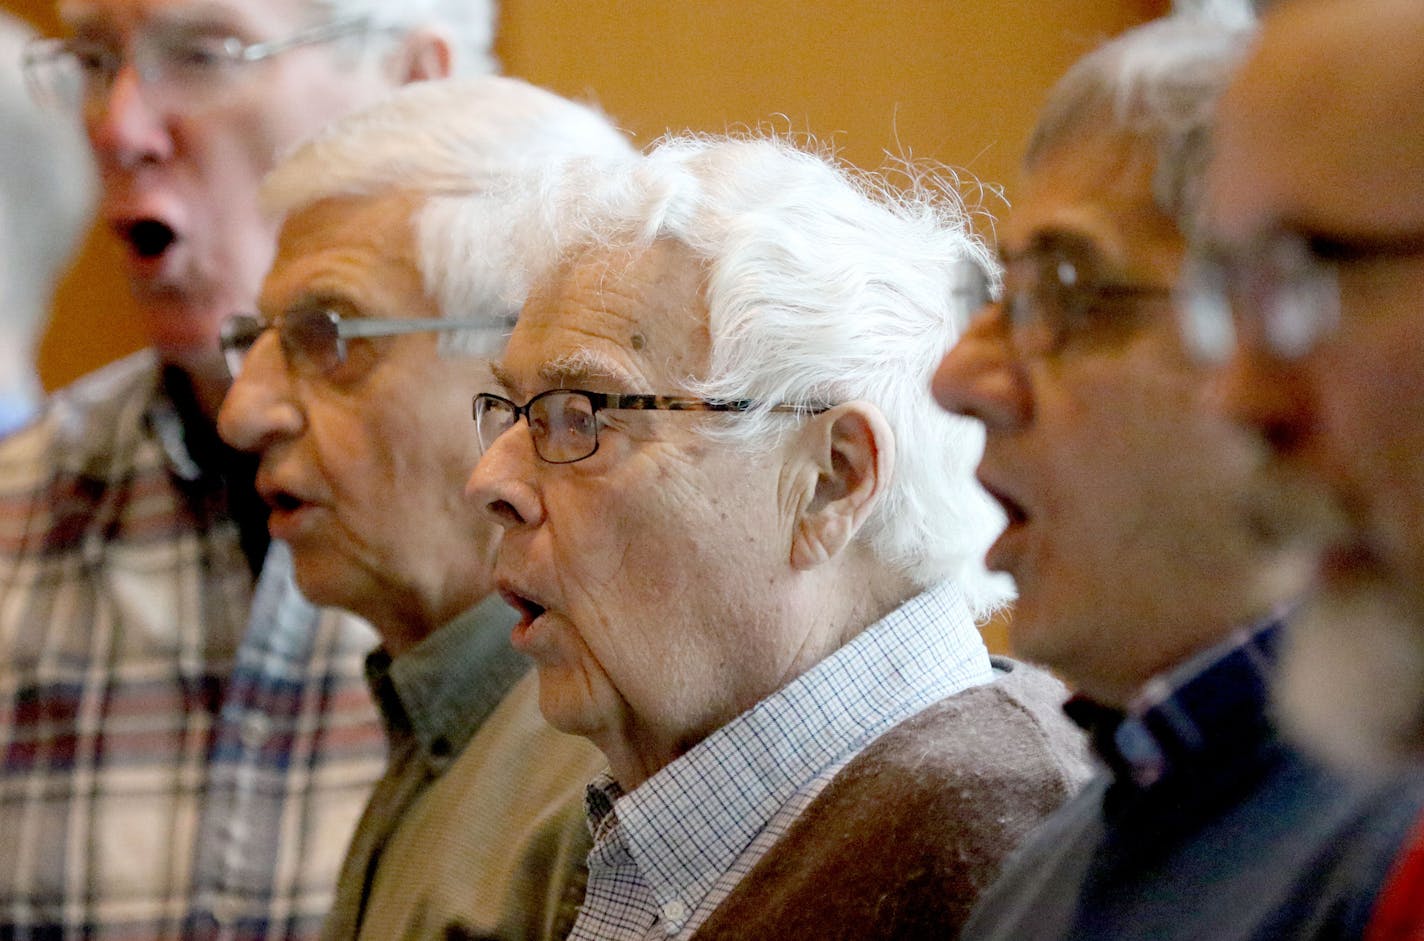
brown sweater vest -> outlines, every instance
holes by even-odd
[[[1037,823],[1075,791],[1088,774],[1084,741],[1060,711],[1066,692],[1056,680],[1029,666],[995,658],[996,680],[940,701],[882,735],[841,771],[693,936],[697,939],[816,939],[956,939],[978,894],[994,879],[1005,857]]]

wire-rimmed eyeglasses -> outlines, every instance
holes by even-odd
[[[1179,311],[1186,346],[1204,363],[1222,364],[1240,347],[1286,362],[1301,359],[1338,328],[1341,316],[1341,275],[1346,269],[1369,263],[1424,257],[1424,232],[1379,238],[1348,238],[1296,232],[1276,232],[1243,246],[1202,245],[1195,248],[1183,275]]]
[[[1175,290],[1169,286],[1129,281],[1109,276],[1089,240],[1059,236],[1003,257],[1004,271],[1002,285],[996,284],[990,274],[977,266],[965,269],[966,276],[979,282],[962,288],[965,295],[986,304],[999,299],[1012,330],[1015,344],[1024,355],[1048,356],[1079,340],[1087,340],[1138,322],[1133,316],[1143,305],[1172,299]]]
[[[235,314],[225,318],[221,326],[219,343],[231,376],[237,377],[247,354],[263,332],[275,327],[283,354],[291,368],[303,374],[331,376],[347,362],[348,340],[386,337],[421,332],[482,331],[478,345],[462,345],[462,352],[468,355],[498,355],[514,326],[513,318],[473,320],[434,318],[414,319],[343,318],[338,312],[325,308],[297,308],[285,313],[274,322],[253,314]]]
[[[23,68],[32,96],[43,104],[74,109],[88,108],[106,99],[126,62],[134,65],[150,106],[175,111],[195,110],[211,105],[230,90],[242,68],[288,51],[368,32],[371,28],[368,17],[353,17],[323,23],[275,40],[252,42],[186,24],[167,24],[134,37],[126,51],[112,39],[78,36],[62,39],[35,39],[28,44],[23,54]]]
[[[521,406],[506,398],[490,393],[480,393],[473,398],[473,414],[481,453],[487,451],[499,437],[514,426],[521,417],[527,420],[537,457],[548,463],[565,464],[585,460],[598,450],[599,412],[606,410],[652,410],[744,413],[763,406],[752,400],[720,401],[681,396],[599,393],[575,389],[553,389],[537,394]],[[764,407],[769,411],[813,415],[827,410],[831,406],[804,406],[779,404]]]

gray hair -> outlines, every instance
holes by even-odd
[[[442,30],[447,34],[455,50],[454,65],[457,74],[481,74],[496,71],[497,65],[493,53],[493,42],[497,12],[494,0],[310,0],[313,6],[332,19],[366,17],[373,27],[398,33],[426,27]]]
[[[1241,0],[1202,0],[1177,14],[1144,24],[1117,37],[1075,63],[1051,90],[1027,149],[1023,163],[1031,170],[1046,154],[1080,135],[1106,130],[1139,137],[1157,150],[1152,192],[1157,208],[1180,223],[1187,235],[1194,229],[1209,152],[1211,128],[1218,100],[1254,33],[1254,17]]]
[[[893,480],[863,529],[863,539],[883,564],[924,586],[949,578],[957,580],[973,609],[983,615],[1008,598],[1008,583],[984,570],[981,559],[1003,519],[973,479],[983,440],[979,424],[938,410],[927,393],[932,371],[957,334],[966,263],[993,269],[990,254],[969,226],[969,213],[950,181],[930,172],[907,171],[903,189],[883,175],[864,173],[777,139],[729,139],[688,136],[664,139],[643,158],[613,166],[583,166],[547,183],[541,215],[553,224],[525,227],[560,243],[532,256],[567,259],[588,247],[636,252],[663,238],[682,244],[705,266],[711,358],[707,377],[687,377],[688,390],[699,397],[812,406],[860,400],[874,403],[884,414],[899,444]],[[758,408],[729,423],[709,423],[705,432],[750,449],[766,446],[788,430],[784,419]]]
[[[35,33],[20,21],[0,13],[0,113],[6,132],[0,136],[0,311],[7,350],[29,363],[35,336],[50,302],[53,289],[92,215],[96,186],[93,161],[78,124],[72,117],[42,108],[32,100],[23,82],[20,64],[24,48]],[[19,379],[25,386],[34,382],[31,374]],[[4,386],[10,390],[17,386],[6,377]]]
[[[490,76],[411,83],[369,108],[329,124],[276,167],[264,181],[259,195],[265,211],[274,217],[286,216],[329,197],[373,195],[396,189],[425,196],[414,220],[418,264],[425,288],[435,298],[444,316],[514,316],[526,293],[521,268],[510,257],[511,235],[522,206],[507,198],[517,177],[540,165],[580,155],[618,157],[633,153],[626,137],[598,112],[516,79]],[[449,334],[447,347],[462,335]]]

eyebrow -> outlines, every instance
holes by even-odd
[[[541,364],[537,371],[538,380],[550,388],[583,388],[594,386],[588,391],[610,391],[609,386],[631,389],[637,384],[626,369],[601,352],[585,347],[581,347],[566,352]],[[496,383],[507,393],[525,391],[510,371],[497,362],[491,368]]]
[[[1073,254],[1102,262],[1107,260],[1095,239],[1078,231],[1060,228],[1037,230],[1024,248],[1016,252],[1004,252],[1001,246],[996,253],[1003,264],[1008,264],[1021,259],[1058,253]]]

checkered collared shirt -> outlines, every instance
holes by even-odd
[[[284,547],[274,545],[255,596],[235,526],[210,482],[200,480],[151,355],[137,354],[56,395],[37,424],[0,445],[0,849],[0,938],[177,939],[316,938],[347,841],[384,759],[384,739],[363,681],[363,656],[376,639],[354,618],[315,610],[295,592]]]
[[[570,941],[639,941],[690,937],[785,832],[837,773],[879,735],[942,698],[993,679],[989,657],[959,590],[946,583],[915,597],[803,675],[717,731],[628,794],[605,774],[588,787],[587,806],[594,839],[586,897]]]

